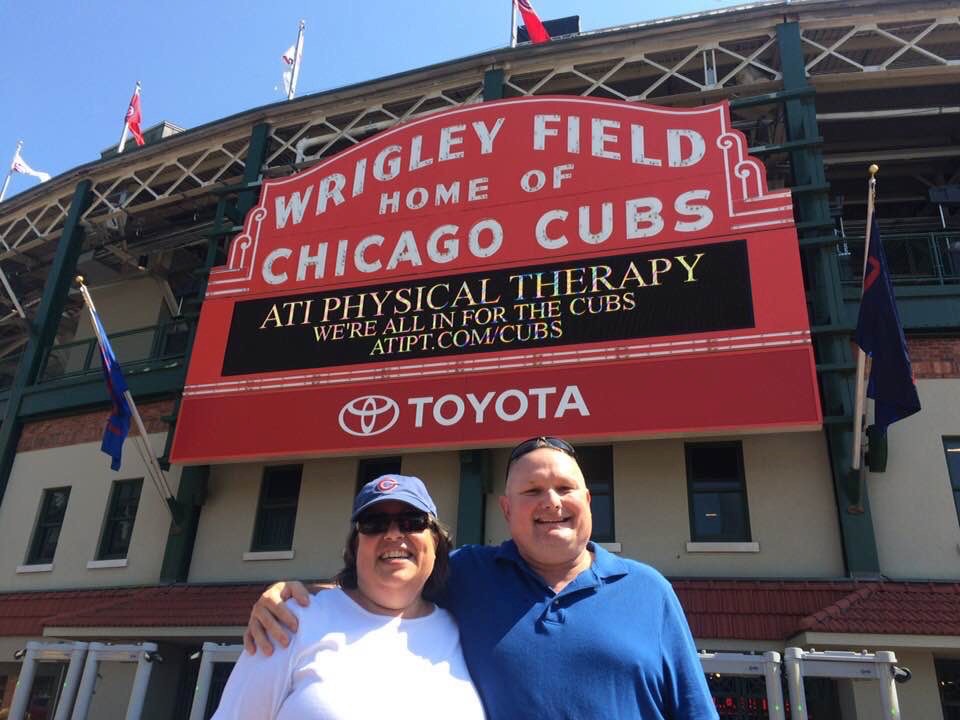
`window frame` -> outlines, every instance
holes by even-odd
[[[28,548],[26,560],[26,566],[52,564],[59,542],[59,535],[63,526],[71,492],[72,486],[60,486],[62,487],[44,488],[41,497],[40,505]],[[66,492],[66,498],[58,522],[54,522],[44,519],[49,512],[49,506],[55,493]],[[42,545],[41,532],[57,527],[57,538],[49,558],[39,556],[39,552]]]
[[[753,542],[745,475],[742,441],[707,441],[705,442],[685,442],[684,447],[690,541],[699,543]],[[741,513],[744,523],[739,534],[727,536],[709,536],[698,534],[697,529],[694,498],[698,492],[721,492],[741,495]],[[736,479],[727,479],[726,482],[735,482],[738,487],[733,490],[712,491],[695,489],[695,483],[708,481],[716,478],[693,478],[693,453],[700,448],[720,449],[727,448],[735,449],[738,475]]]
[[[960,437],[954,436],[943,436],[942,440],[944,445],[945,461],[950,488],[953,496],[957,517],[958,524],[960,524]],[[958,457],[958,471],[955,476],[951,471],[950,456],[950,452],[954,452]]]
[[[302,484],[303,464],[284,464],[264,467],[260,485],[260,490],[257,502],[253,532],[250,548],[250,552],[271,552],[292,550]],[[265,543],[262,535],[264,528],[267,513],[292,510],[293,516],[290,526],[288,542],[284,545]],[[297,470],[296,494],[279,500],[265,501],[267,487],[271,476],[290,471]]]
[[[587,488],[591,495],[591,514],[594,519],[598,516],[592,500],[593,497],[609,497],[609,535],[600,536],[596,532],[596,523],[594,523],[594,530],[591,536],[591,541],[599,543],[616,543],[615,502],[615,481],[613,445],[579,445],[574,448],[577,454],[577,461],[583,473]],[[610,477],[602,481],[594,479],[596,475],[595,471],[597,465],[603,465]],[[598,491],[596,486],[601,483],[609,485],[609,491]],[[604,452],[606,456],[599,460],[589,458],[592,453],[595,457]]]
[[[129,548],[142,494],[143,478],[130,478],[113,481],[110,492],[98,544],[96,557],[96,561],[126,559],[129,552]],[[107,543],[111,540],[115,524],[129,520],[131,526],[126,546],[121,551],[110,548],[111,552],[108,552]],[[120,491],[129,487],[136,487],[136,491],[133,501],[132,517],[128,518],[125,512],[121,513],[117,503],[121,503]],[[123,501],[129,505],[132,501],[128,498]]]

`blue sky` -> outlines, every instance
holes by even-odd
[[[283,68],[280,56],[295,40],[298,20],[306,20],[305,50],[297,96],[363,81],[507,45],[509,41],[511,6],[509,0],[379,0],[334,2],[171,0],[158,2],[87,0],[0,0],[0,178],[1,182],[19,138],[25,142],[22,155],[33,168],[55,174],[98,158],[101,151],[119,140],[124,113],[136,80],[142,81],[143,127],[165,120],[189,128],[284,98],[277,89]],[[732,0],[532,0],[542,19],[580,14],[582,30],[590,30],[656,18],[734,6]],[[33,186],[36,179],[14,173],[7,197]]]

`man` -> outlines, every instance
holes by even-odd
[[[582,720],[612,718],[712,720],[718,717],[681,607],[668,582],[651,567],[615,556],[589,541],[592,530],[589,493],[573,448],[560,438],[538,437],[517,445],[509,459],[505,492],[499,502],[513,538],[498,547],[465,546],[450,557],[451,578],[441,604],[453,613],[459,623],[463,650],[472,676],[490,719],[559,718]],[[256,605],[244,641],[250,653],[255,645],[266,652],[269,643],[263,629],[286,646],[287,638],[272,616],[291,628],[296,625],[291,613],[280,604],[282,596],[294,596],[303,606],[309,601],[307,591],[298,583],[270,588]]]

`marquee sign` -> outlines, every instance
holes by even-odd
[[[231,245],[227,265],[213,270],[203,306],[172,450],[172,461],[184,463],[439,447],[491,446],[538,434],[605,438],[819,427],[821,418],[789,191],[768,192],[763,164],[748,156],[745,137],[731,126],[726,103],[682,110],[580,98],[548,97],[491,102],[442,112],[389,129],[295,176],[264,182],[260,201]]]

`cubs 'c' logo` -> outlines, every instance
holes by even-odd
[[[380,395],[366,395],[354,399],[346,403],[342,408],[339,414],[339,425],[348,434],[359,437],[367,437],[377,435],[389,430],[398,421],[400,412],[398,404],[391,398]]]
[[[377,484],[376,489],[381,492],[390,492],[398,486],[398,482],[394,478],[390,477],[385,477]]]

